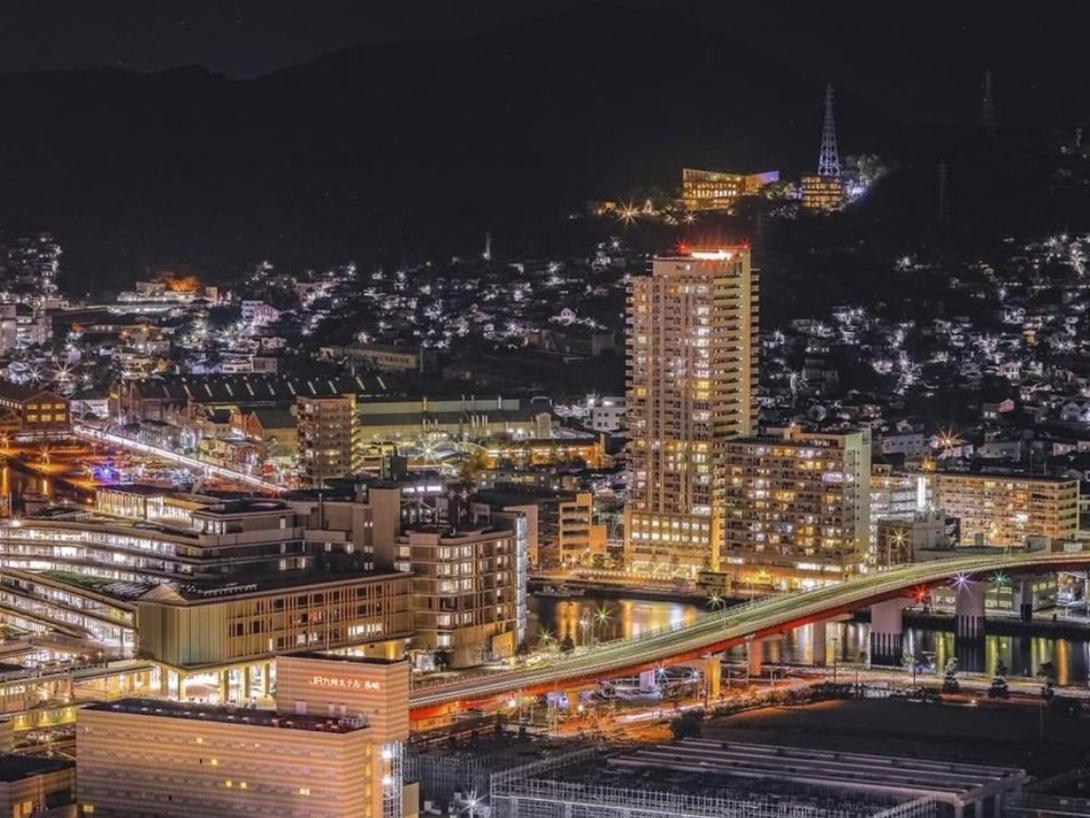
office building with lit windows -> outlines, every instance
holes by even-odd
[[[243,702],[269,695],[275,658],[280,654],[316,650],[339,650],[377,657],[398,657],[412,632],[410,577],[392,569],[376,570],[369,507],[361,510],[360,529],[353,537],[323,525],[336,523],[332,508],[323,520],[303,502],[297,509],[280,500],[239,500],[203,505],[191,511],[185,523],[130,519],[74,509],[0,523],[0,557],[6,568],[0,576],[0,610],[6,622],[34,634],[56,636],[117,659],[140,655],[154,663],[160,693],[169,696]]]
[[[801,181],[802,205],[805,210],[819,212],[826,212],[840,209],[844,205],[845,195],[843,180],[837,175],[806,174],[802,176]]]
[[[654,260],[651,275],[633,278],[628,296],[627,375],[627,404],[631,482],[625,513],[625,559],[632,570],[665,572],[694,578],[703,569],[717,570],[721,546],[726,441],[753,433],[756,417],[758,303],[758,274],[751,266],[749,248],[734,247]]]
[[[77,720],[78,798],[82,816],[140,818],[233,818],[247,815],[292,818],[394,818],[416,814],[416,786],[405,787],[402,774],[403,745],[409,734],[409,662],[308,655],[280,658],[275,709],[229,708],[154,699],[125,699],[80,709]]]
[[[846,580],[863,568],[868,559],[870,536],[870,432],[856,431],[838,434],[815,434],[788,427],[780,437],[773,435],[732,440],[726,444],[726,497],[724,570],[732,571],[740,583],[782,589],[809,588]]]
[[[682,202],[685,209],[690,211],[729,210],[741,196],[756,194],[765,185],[775,183],[780,179],[778,171],[749,174],[682,168]]]
[[[1030,538],[1042,538],[1046,541],[1074,538],[1079,526],[1079,480],[1072,479],[985,473],[940,473],[934,475],[935,504],[950,516],[958,519],[961,544],[1023,547]]]

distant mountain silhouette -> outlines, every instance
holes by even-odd
[[[801,76],[760,56],[744,34],[730,35],[696,26],[669,13],[586,7],[486,35],[438,42],[354,47],[251,81],[235,81],[195,67],[142,75],[109,69],[0,76],[4,115],[0,135],[0,224],[8,233],[49,227],[65,241],[67,285],[74,291],[126,282],[149,267],[185,262],[211,277],[267,254],[283,263],[316,264],[347,258],[396,261],[430,252],[476,249],[487,226],[500,242],[540,217],[578,208],[585,199],[622,196],[633,187],[676,187],[681,165],[796,173],[817,161],[823,77]],[[896,150],[900,128],[846,95],[839,95],[838,117],[843,151]]]

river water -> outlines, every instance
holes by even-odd
[[[1084,639],[1050,638],[1033,635],[1017,636],[988,635],[983,642],[958,642],[951,631],[912,627],[905,630],[906,651],[915,654],[922,679],[932,674],[940,677],[950,657],[957,657],[960,670],[992,674],[1003,664],[1011,675],[1034,677],[1043,663],[1052,662],[1060,685],[1085,685],[1090,677],[1090,629]],[[633,638],[651,630],[691,622],[705,609],[693,603],[588,596],[570,599],[531,597],[528,632],[531,643],[545,634],[558,641],[570,636],[577,645],[617,638]],[[868,623],[852,621],[826,625],[826,663],[855,663],[865,656],[869,639]],[[804,627],[761,645],[767,663],[810,664],[813,659],[812,627]],[[728,658],[741,663],[745,658],[745,648],[740,646],[727,651]]]

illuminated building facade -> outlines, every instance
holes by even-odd
[[[1029,537],[1040,537],[1052,540],[1074,538],[1079,526],[1079,483],[1077,479],[1067,479],[980,473],[936,473],[934,477],[935,503],[950,516],[959,519],[961,544],[977,544],[1004,547],[1025,545]]]
[[[305,818],[399,818],[416,813],[413,790],[406,792],[402,776],[403,745],[408,736],[409,662],[342,658],[313,654],[279,660],[276,710],[227,708],[153,699],[126,699],[81,709],[77,719],[76,742],[79,759],[78,795],[82,815],[134,818],[211,818],[261,815]]]
[[[758,274],[751,266],[749,248],[737,247],[654,260],[652,275],[632,279],[628,300],[627,393],[631,485],[625,512],[625,558],[630,569],[664,571],[693,578],[703,569],[717,569],[722,539],[721,517],[724,504],[725,443],[732,438],[752,434],[756,419],[758,300]]]
[[[248,500],[207,505],[190,512],[188,524],[130,520],[78,512],[71,519],[26,517],[0,525],[0,558],[6,567],[0,579],[0,610],[6,621],[35,634],[56,634],[89,650],[124,658],[140,654],[157,665],[163,695],[245,701],[269,694],[271,663],[278,654],[323,649],[348,650],[371,656],[397,656],[412,633],[410,578],[400,571],[373,571],[375,529],[369,507],[360,504],[358,531],[319,528],[318,523],[341,523],[336,504],[317,521],[303,502],[298,510],[279,500]],[[194,695],[191,685],[208,691]]]
[[[934,552],[946,546],[946,534],[945,515],[937,510],[918,512],[907,518],[891,519],[879,519],[876,523],[875,566],[881,569],[914,562],[926,557],[922,552]]]
[[[0,431],[12,438],[20,437],[43,438],[67,435],[71,431],[68,399],[56,393],[33,386],[4,382],[0,384]]]
[[[561,464],[581,460],[591,469],[603,468],[609,464],[602,439],[598,437],[514,438],[488,440],[483,442],[488,460],[488,467],[493,468],[506,463],[522,468],[535,466]]]
[[[814,587],[848,579],[867,563],[870,537],[870,431],[857,431],[840,434],[812,434],[788,427],[782,435],[733,440],[726,444],[727,475],[725,529],[725,569],[732,569],[741,582],[787,589]]]
[[[459,531],[447,525],[408,530],[398,538],[399,553],[412,572],[414,648],[419,651],[422,667],[437,663],[457,667],[476,665],[486,660],[512,656],[525,625],[520,588],[520,567],[526,564],[517,551],[519,541],[515,531],[483,528]]]
[[[553,432],[553,418],[548,408],[527,399],[503,397],[476,397],[465,396],[458,398],[420,398],[409,400],[369,400],[358,404],[360,434],[365,445],[391,441],[417,441],[425,437],[437,440],[444,438],[475,441],[503,437],[518,439],[549,439]]]
[[[320,488],[329,480],[349,477],[357,471],[359,463],[357,431],[356,398],[351,394],[333,396],[313,397],[300,396],[297,406],[299,460],[302,482],[306,487]]]
[[[812,211],[824,212],[838,210],[843,206],[845,197],[843,180],[838,176],[824,176],[816,174],[806,174],[801,177],[802,204],[804,209]]]
[[[558,536],[559,556],[562,563],[566,565],[577,565],[586,561],[596,555],[604,555],[606,550],[606,525],[594,522],[593,494],[586,492],[579,492],[568,499],[561,499],[559,505]]]
[[[779,171],[772,171],[754,174],[743,174],[687,168],[682,168],[682,202],[686,210],[693,211],[720,210],[729,210],[741,196],[757,194],[761,187],[779,181]]]
[[[918,515],[933,508],[931,480],[929,473],[921,472],[895,471],[887,463],[872,464],[870,486],[871,559],[878,565],[886,564],[878,553],[878,521],[883,520],[896,520],[911,521]]]

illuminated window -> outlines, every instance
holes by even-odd
[[[308,796],[312,793],[309,787],[300,787],[298,790],[298,794],[304,796]]]

